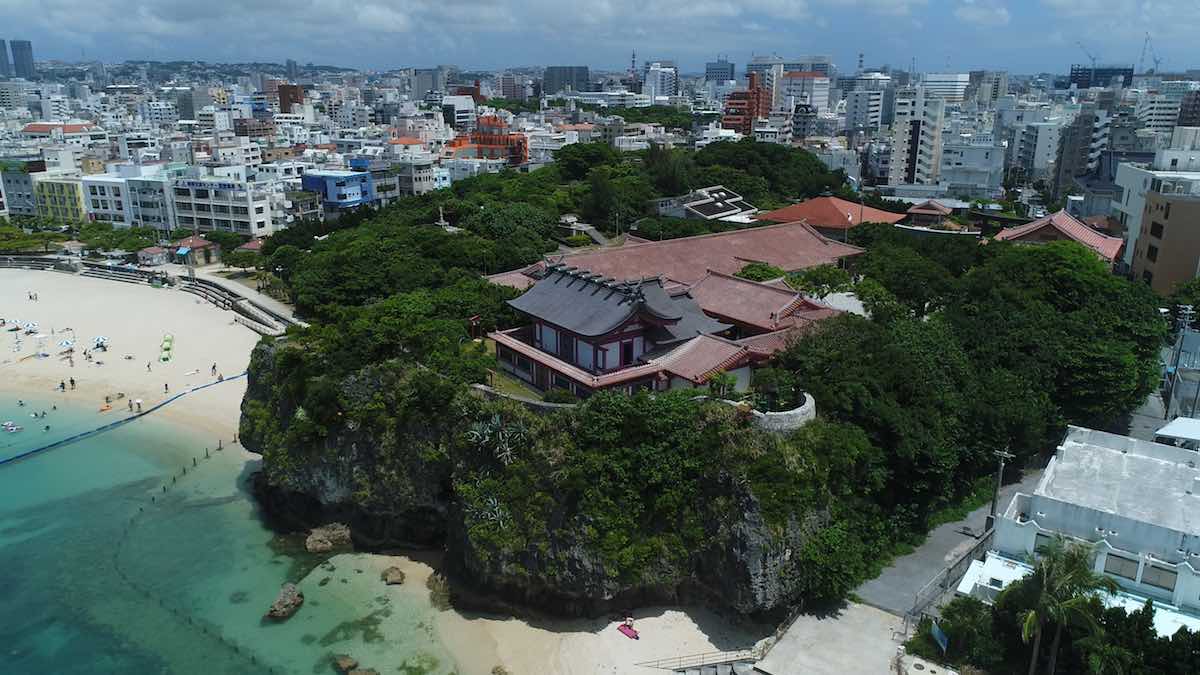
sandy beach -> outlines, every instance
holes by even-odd
[[[95,405],[97,426],[129,414],[128,401],[141,399],[146,408],[178,392],[216,380],[211,367],[229,379],[243,372],[259,336],[233,320],[233,315],[187,293],[54,272],[0,269],[0,318],[38,323],[35,334],[14,333],[0,327],[0,396],[54,398]],[[656,659],[752,647],[767,631],[739,628],[703,609],[646,608],[633,614],[643,639],[632,641],[617,631],[615,622],[604,620],[520,620],[515,618],[466,616],[454,611],[439,612],[435,632],[454,656],[463,675],[488,675],[497,664],[514,675],[662,672],[635,665]],[[245,381],[242,377],[193,393],[153,414],[228,443],[236,432]],[[377,571],[394,564],[405,569],[409,580],[393,592],[426,593],[425,580],[434,570],[426,564],[403,557],[352,553],[355,562]],[[86,361],[82,352],[99,336],[107,337],[109,349]],[[164,363],[158,359],[164,335],[174,335],[173,359]],[[62,340],[75,339],[74,365],[63,354]],[[376,580],[363,594],[378,593],[378,574],[363,575]],[[59,382],[77,381],[75,389],[58,392]],[[101,412],[106,396],[114,397],[111,410]],[[51,356],[30,358],[40,347]]]

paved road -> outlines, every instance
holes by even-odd
[[[903,621],[898,617],[865,605],[851,603],[833,615],[820,617],[809,615],[801,616],[784,636],[774,645],[765,658],[755,664],[755,669],[769,675],[886,675],[892,672],[890,664],[899,644],[896,637],[902,631]]]
[[[976,542],[975,538],[962,532],[964,526],[977,533],[982,533],[991,503],[969,513],[966,519],[942,525],[932,531],[924,543],[913,552],[897,559],[876,578],[861,585],[855,592],[863,602],[901,617],[912,608],[916,593],[941,570],[956,560]],[[1016,491],[1031,493],[1042,474],[1040,470],[1027,473],[1021,482],[1002,487],[999,508],[1002,513]]]
[[[1127,433],[1129,436],[1143,440],[1154,440],[1155,431],[1168,423],[1164,418],[1165,409],[1163,401],[1158,393],[1153,393],[1147,400],[1131,417],[1129,429]]]

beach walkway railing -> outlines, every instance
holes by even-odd
[[[189,394],[246,376],[244,372],[231,377],[195,386],[173,395],[139,412],[132,413],[126,417],[86,431],[40,446],[25,451],[11,457],[0,459],[0,466],[8,465],[47,451],[80,441],[86,438],[115,429],[152,413]]]
[[[709,666],[756,661],[760,655],[753,649],[746,650],[707,652],[703,653],[670,657],[634,664],[641,667],[674,671],[702,668]]]

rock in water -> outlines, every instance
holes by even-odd
[[[324,553],[343,548],[351,548],[352,544],[349,527],[342,523],[331,523],[312,530],[306,539],[305,544],[306,550],[311,553]]]
[[[357,668],[358,662],[356,659],[348,655],[342,654],[333,656],[334,665],[338,672],[345,674],[350,672]]]
[[[391,566],[382,571],[381,578],[387,585],[396,585],[403,584],[405,580],[405,573],[399,567]]]
[[[266,618],[277,620],[285,620],[294,614],[304,602],[304,595],[293,583],[285,583],[282,587],[277,598],[272,604],[266,614]]]

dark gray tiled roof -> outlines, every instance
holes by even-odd
[[[664,324],[662,335],[665,341],[676,341],[704,333],[721,331],[729,327],[709,318],[688,295],[673,297],[666,293],[659,278],[635,281],[618,281],[559,264],[549,267],[544,276],[518,298],[508,301],[513,308],[582,336],[593,337],[609,333],[638,313],[644,313]]]

